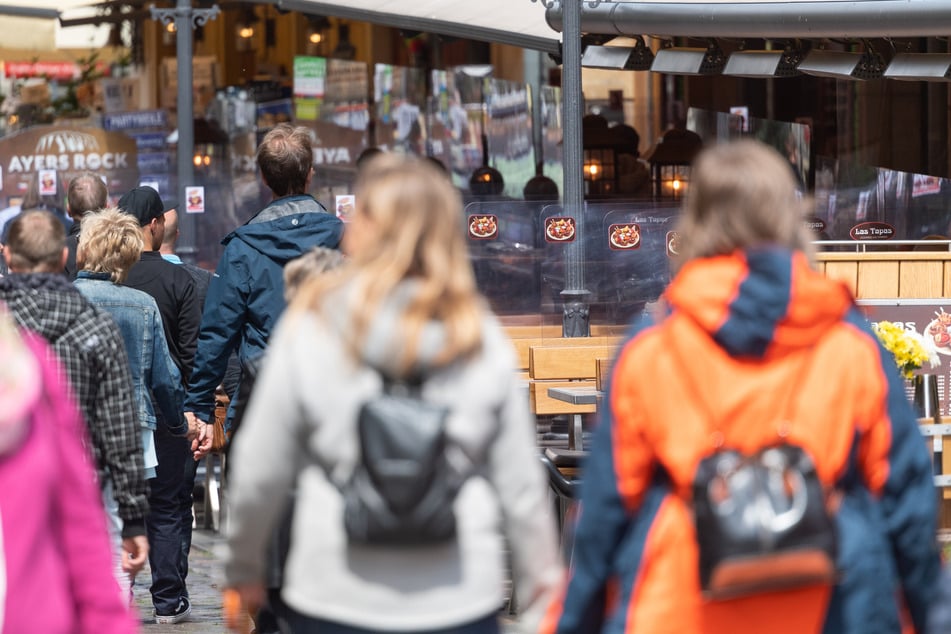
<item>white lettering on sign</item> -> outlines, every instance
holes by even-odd
[[[66,154],[52,155],[13,155],[6,170],[10,173],[22,173],[48,169],[61,171],[70,169],[77,170],[124,169],[128,168],[128,154],[124,152],[120,153],[94,153],[72,155],[72,166],[70,162],[70,155]]]
[[[316,164],[351,163],[349,149],[345,147],[331,148],[326,148],[318,147],[314,149],[314,160]]]

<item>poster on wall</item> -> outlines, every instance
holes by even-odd
[[[55,196],[57,192],[57,173],[55,169],[46,169],[38,171],[39,185],[39,196]]]
[[[327,63],[326,91],[318,118],[322,121],[332,123],[340,127],[360,131],[366,131],[369,121],[369,107],[368,103],[369,89],[368,67],[364,62],[330,59]]]
[[[425,112],[426,99],[424,70],[383,64],[376,64],[374,74],[374,100],[376,107],[376,145],[385,151],[393,151],[420,156],[428,155],[427,146]]]
[[[564,171],[562,165],[563,138],[561,100],[561,91],[559,87],[542,86],[539,97],[541,109],[542,142],[541,147],[542,156],[536,157],[537,161],[542,163],[543,174],[554,181],[558,186],[559,192],[563,192],[563,181]]]
[[[450,120],[450,89],[452,82],[450,73],[445,70],[432,70],[431,75],[431,93],[427,96],[426,109],[428,148],[428,155],[436,158],[449,170],[453,160],[453,145],[452,126]]]
[[[940,362],[939,366],[933,369],[926,366],[917,373],[925,372],[937,375],[937,383],[940,411],[942,415],[951,415],[951,399],[948,391],[951,386],[951,299],[917,299],[857,300],[857,303],[870,322],[887,321],[897,323],[906,329],[922,336],[937,351]],[[913,396],[912,389],[909,384],[906,391],[910,401]]]
[[[489,164],[502,172],[505,176],[505,186],[503,194],[515,198],[521,198],[525,185],[535,174],[535,163],[532,133],[532,118],[527,86],[523,83],[514,82],[491,78],[486,80],[486,133],[488,138]]]
[[[205,213],[205,192],[203,186],[190,186],[185,188],[186,204],[186,213]]]
[[[317,120],[319,114],[320,106],[324,96],[327,71],[327,60],[321,57],[303,56],[295,56],[293,66],[293,88],[295,116],[298,120],[307,121]]]

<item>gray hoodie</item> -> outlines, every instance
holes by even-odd
[[[231,517],[225,566],[226,582],[232,586],[261,580],[264,566],[261,555],[287,489],[296,481],[298,494],[283,596],[288,605],[304,614],[361,628],[410,631],[441,628],[466,623],[496,612],[503,603],[502,589],[506,566],[504,542],[509,542],[522,623],[526,631],[535,629],[562,576],[544,473],[536,456],[534,423],[528,409],[527,393],[516,377],[514,352],[495,318],[487,313],[482,323],[483,347],[477,355],[431,373],[422,388],[425,399],[452,406],[447,433],[471,455],[487,453],[485,474],[469,478],[456,499],[457,539],[445,544],[407,548],[367,547],[348,543],[342,526],[340,494],[326,476],[343,477],[352,470],[358,451],[355,420],[361,402],[382,389],[381,378],[370,366],[386,368],[398,359],[403,342],[396,317],[414,287],[405,283],[375,315],[364,346],[363,359],[357,361],[345,350],[343,333],[350,323],[342,296],[328,298],[328,304],[340,307],[328,321],[312,313],[288,313],[274,333],[240,434],[236,436],[232,454]],[[431,360],[444,337],[442,325],[430,323],[421,337],[419,357]]]

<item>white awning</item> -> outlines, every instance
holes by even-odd
[[[62,14],[71,17],[83,17],[96,15],[95,0],[1,0],[0,5],[0,29],[4,34],[3,46],[8,49],[20,49],[28,51],[53,51],[59,49],[95,49],[103,47],[108,38],[109,26],[83,26],[64,29],[59,24],[58,19]]]
[[[345,0],[341,2],[305,0],[271,0],[280,8],[308,13],[352,19],[412,30],[422,31],[456,37],[507,44],[555,53],[559,51],[560,37],[546,22],[544,4],[527,0]]]
[[[793,38],[849,38],[942,36],[951,33],[951,2],[947,0],[637,0],[629,1],[603,2],[593,7],[581,1],[581,29],[583,33],[600,34],[708,37]],[[562,28],[562,5],[556,4],[545,16],[554,29]]]

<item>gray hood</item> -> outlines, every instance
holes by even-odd
[[[373,315],[367,335],[361,347],[361,361],[389,376],[399,376],[398,366],[405,353],[407,342],[400,328],[401,316],[418,291],[419,283],[411,280],[407,280],[400,283],[383,302]],[[326,301],[324,310],[336,330],[342,334],[348,332],[353,322],[353,310],[361,309],[361,304],[354,300],[355,288],[351,285],[333,293]],[[413,369],[415,373],[421,374],[433,366],[434,360],[445,345],[446,333],[444,326],[435,320],[424,325],[417,346],[417,362]]]

